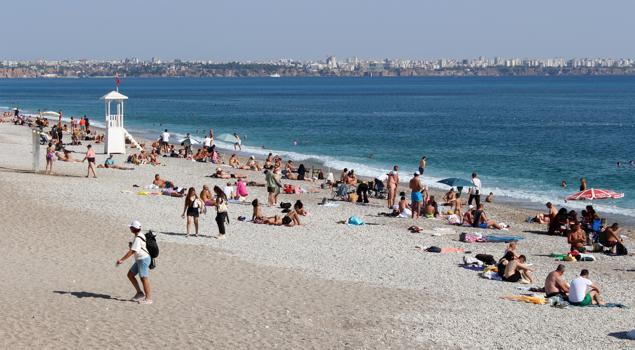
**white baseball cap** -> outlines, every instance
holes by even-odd
[[[130,225],[127,227],[137,229],[141,229],[141,223],[137,220],[133,220],[135,221],[132,221]]]
[[[415,171],[414,174],[414,176],[416,176],[420,175],[419,171]]]

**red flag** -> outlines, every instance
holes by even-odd
[[[120,85],[120,80],[118,74],[116,74],[115,79],[115,83],[118,88]]]

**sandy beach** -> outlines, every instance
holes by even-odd
[[[161,157],[162,166],[140,165],[133,171],[97,169],[98,179],[85,179],[86,163],[54,162],[54,176],[31,173],[31,129],[0,123],[1,236],[0,253],[4,268],[0,272],[5,287],[0,292],[5,321],[0,324],[0,345],[4,348],[139,348],[311,348],[356,349],[360,348],[561,349],[576,347],[623,349],[635,347],[634,340],[624,339],[623,333],[635,329],[635,314],[632,308],[556,308],[501,299],[504,295],[525,293],[518,284],[482,279],[477,272],[460,267],[464,253],[438,254],[417,251],[416,246],[456,247],[470,251],[469,257],[484,252],[500,259],[506,246],[501,243],[465,243],[458,241],[459,234],[473,229],[446,225],[445,220],[422,219],[416,220],[381,217],[376,214],[387,211],[384,200],[372,200],[370,206],[339,202],[337,208],[317,205],[329,192],[281,195],[282,202],[303,201],[310,213],[299,227],[277,227],[237,221],[238,216],[252,217],[250,204],[230,204],[227,240],[218,240],[213,210],[202,216],[201,237],[185,237],[185,221],[181,217],[183,198],[137,195],[157,174],[183,187],[223,185],[227,180],[209,178],[216,165]],[[524,236],[518,248],[536,268],[537,288],[558,264],[549,253],[569,251],[566,238],[535,234],[545,226],[523,222],[533,212],[504,204],[486,204],[490,217],[513,226],[506,234]],[[127,300],[135,293],[125,276],[130,263],[115,268],[115,261],[124,253],[131,238],[127,225],[134,218],[156,233],[161,250],[157,268],[150,273],[156,303],[142,306]],[[566,262],[565,280],[570,281],[586,267],[607,301],[634,306],[635,257],[631,256],[612,257],[595,252],[595,262]],[[354,227],[336,223],[357,215],[372,225]],[[249,198],[266,202],[265,187],[249,187]],[[262,173],[242,170],[253,181],[264,182]],[[406,229],[415,223],[426,231],[412,234]],[[263,207],[265,216],[280,214],[280,209]],[[102,145],[97,145],[97,164],[103,163]],[[82,159],[85,146],[77,146],[75,156]],[[123,164],[126,157],[117,154],[116,163]],[[635,247],[629,239],[625,245],[632,251]],[[318,186],[302,182],[306,189]],[[632,237],[631,227],[622,232]],[[433,231],[446,233],[432,237]]]

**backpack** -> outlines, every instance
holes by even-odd
[[[159,255],[159,248],[156,240],[156,236],[151,232],[153,231],[148,231],[145,235],[146,239],[144,241],[144,239],[140,237],[142,241],[146,242],[146,252],[150,255],[151,259],[151,262],[149,266],[149,269],[153,269],[156,267],[155,260]]]
[[[154,235],[152,231],[148,231],[145,236],[146,236],[146,247],[151,258],[154,259],[158,257],[159,255],[159,248],[156,239],[156,235]]]
[[[628,250],[627,249],[621,242],[617,242],[616,247],[616,255],[626,255],[628,254]]]

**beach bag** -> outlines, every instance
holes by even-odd
[[[352,216],[347,220],[347,224],[352,225],[356,225],[356,226],[360,225],[364,225],[364,223],[362,219],[356,216]]]
[[[351,202],[357,202],[358,198],[358,195],[356,193],[352,193],[348,195],[348,201]]]
[[[478,254],[474,257],[477,259],[483,262],[484,264],[489,265],[496,265],[497,262],[496,261],[493,257],[492,255],[486,254]]]
[[[627,255],[628,253],[627,249],[621,242],[617,242],[616,247],[616,255]]]
[[[156,240],[156,236],[154,235],[152,231],[148,231],[145,235],[146,239],[141,238],[146,244],[146,252],[150,255],[151,259],[151,262],[149,267],[150,269],[154,269],[156,267],[155,260],[159,255],[159,248]]]

